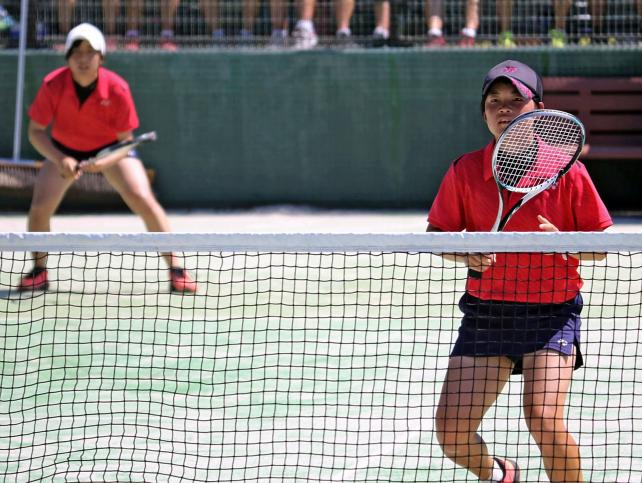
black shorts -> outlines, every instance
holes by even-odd
[[[70,148],[52,138],[52,141],[55,147],[58,148],[64,155],[72,157],[79,161],[87,160],[96,156],[100,151],[106,147],[107,147],[112,145],[116,143],[111,143],[96,149],[89,151],[81,151]],[[138,158],[137,150],[133,149],[129,151],[128,156],[131,157]]]
[[[544,349],[550,349],[570,356],[576,348],[575,370],[583,365],[583,358],[579,347],[581,319],[580,315],[583,305],[581,294],[566,302],[559,304],[542,304],[483,300],[466,293],[459,300],[459,306],[464,315],[459,330],[459,334],[450,356],[506,356],[516,364],[512,374],[521,374],[523,355]]]

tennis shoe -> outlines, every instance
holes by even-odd
[[[507,459],[494,458],[498,463],[502,469],[504,473],[504,475],[500,483],[520,483],[520,469],[517,463],[513,460]]]
[[[559,29],[551,29],[548,34],[549,36],[549,41],[551,46],[557,48],[564,48],[567,44],[567,38],[565,32]]]
[[[475,43],[475,37],[472,37],[468,35],[462,34],[459,40],[458,45],[460,47],[474,47]]]
[[[107,51],[112,52],[118,50],[118,41],[113,37],[107,37],[106,42]]]
[[[446,45],[446,43],[445,38],[441,35],[429,35],[426,45],[428,47],[442,47]]]
[[[196,293],[197,289],[197,285],[186,270],[182,268],[171,268],[170,271],[170,278],[171,288],[172,292],[187,293]]]
[[[173,40],[169,39],[163,39],[160,44],[161,49],[168,52],[175,52],[179,49],[177,45]]]
[[[35,267],[21,279],[18,289],[19,292],[36,291],[44,290],[48,289],[49,285],[48,280],[48,273],[46,269],[39,267]]]
[[[516,47],[516,43],[513,36],[512,32],[508,31],[504,31],[499,34],[499,36],[497,40],[497,45],[500,47],[507,47],[509,48]]]
[[[293,30],[292,36],[294,41],[293,48],[297,50],[308,50],[314,48],[318,43],[318,38],[315,32],[311,30],[303,28],[298,27]]]

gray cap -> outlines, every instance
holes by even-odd
[[[506,78],[512,82],[522,95],[537,102],[542,102],[544,92],[541,78],[534,70],[527,65],[518,61],[512,60],[506,60],[490,69],[485,78],[482,89],[482,98],[486,95],[491,85],[499,78]]]

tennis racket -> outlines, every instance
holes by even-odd
[[[510,123],[499,137],[492,155],[492,172],[498,188],[499,206],[497,216],[491,231],[496,232],[502,230],[517,210],[530,200],[556,183],[572,166],[578,158],[585,142],[585,128],[575,116],[562,111],[544,109],[531,111],[518,116]],[[513,192],[524,193],[523,197],[504,214],[504,205],[503,194],[505,190]],[[482,272],[469,269],[469,277],[481,278]]]
[[[128,152],[141,144],[148,142],[155,141],[157,137],[155,130],[140,135],[128,140],[118,142],[106,147],[101,150],[92,158],[85,160],[85,163],[94,164],[100,161],[108,165],[111,160],[116,161],[127,155]]]

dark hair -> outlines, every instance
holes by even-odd
[[[492,83],[494,84],[497,82],[505,82],[505,83],[514,87],[513,83],[508,78],[502,77],[497,79]],[[485,110],[485,99],[486,99],[488,95],[488,90],[482,97],[482,99],[480,105],[482,115],[484,114]],[[543,102],[536,96],[531,99],[537,104]]]
[[[71,46],[67,52],[65,56],[65,60],[68,60],[71,55],[72,55],[74,50],[78,47],[80,46],[80,44],[86,39],[79,38],[74,41]]]

